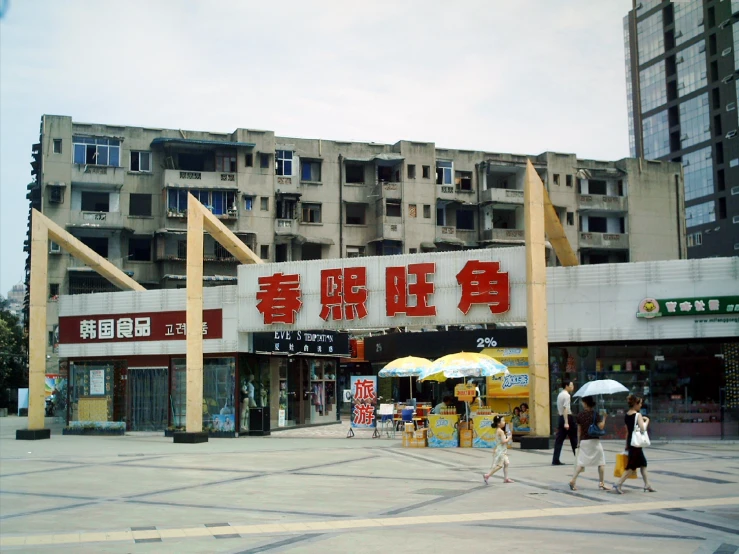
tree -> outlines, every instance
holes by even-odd
[[[7,402],[6,388],[19,388],[27,386],[27,355],[26,342],[23,335],[23,331],[18,318],[7,309],[7,305],[4,301],[0,310],[0,407],[4,407]]]

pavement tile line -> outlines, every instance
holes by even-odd
[[[178,537],[211,537],[228,534],[248,535],[269,534],[291,534],[311,532],[335,532],[339,530],[358,530],[381,527],[402,527],[420,525],[460,524],[481,523],[496,521],[602,514],[613,513],[614,503],[603,506],[583,506],[472,513],[356,519],[335,521],[237,525],[210,527],[205,526],[145,531],[117,531],[85,533],[24,535],[0,535],[0,548],[63,544],[132,541],[139,539],[162,539]],[[739,496],[720,498],[658,501],[627,504],[616,504],[622,512],[654,512],[676,508],[688,509],[739,505]]]

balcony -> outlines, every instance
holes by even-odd
[[[82,211],[71,211],[70,216],[70,222],[67,226],[72,228],[113,229],[123,229],[128,219],[119,212],[104,212]]]
[[[436,184],[437,195],[437,199],[446,200],[455,200],[455,189],[454,185],[448,184],[450,185],[440,185]]]
[[[283,194],[300,194],[299,186],[300,176],[294,175],[292,176],[275,176],[275,192]]]
[[[387,216],[378,218],[376,230],[377,234],[376,239],[389,240],[403,240],[403,225],[400,218],[396,217],[388,217]]]
[[[401,199],[402,195],[401,191],[402,191],[401,183],[397,182],[379,182],[378,184],[381,188],[381,194],[383,198],[390,199]]]
[[[238,189],[238,181],[236,173],[228,173],[197,171],[171,170],[165,170],[164,175],[164,181],[165,187],[176,188],[211,189],[234,190]]]
[[[524,201],[524,191],[520,190],[497,188],[490,188],[481,192],[481,203],[494,203],[515,204],[522,205]]]
[[[435,242],[438,243],[455,245],[460,246],[477,246],[477,231],[473,230],[463,230],[450,226],[442,226],[436,228],[436,235]]]
[[[525,231],[522,229],[488,229],[483,231],[483,241],[493,242],[516,243],[523,243],[525,239]]]
[[[604,211],[619,212],[627,212],[627,198],[623,196],[591,195],[578,195],[578,206],[580,210]]]
[[[625,249],[629,249],[629,239],[628,234],[623,233],[608,233],[586,232],[580,232],[579,237],[579,248]]]
[[[298,234],[298,224],[297,220],[293,219],[276,219],[274,225],[274,229],[275,235],[282,236],[294,236]]]
[[[72,184],[94,185],[106,189],[116,190],[121,188],[124,184],[125,168],[120,167],[74,164],[72,166]]]

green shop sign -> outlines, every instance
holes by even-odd
[[[732,314],[739,314],[739,296],[715,296],[709,297],[677,298],[665,299],[645,298],[639,304],[637,317],[650,319],[657,317]]]

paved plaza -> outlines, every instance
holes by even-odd
[[[573,453],[562,453],[567,466],[551,467],[551,452],[510,452],[512,484],[505,485],[497,474],[486,487],[480,475],[490,464],[490,452],[477,449],[402,449],[399,439],[371,439],[367,432],[345,440],[342,426],[284,431],[265,438],[217,439],[198,445],[176,444],[156,433],[109,437],[61,436],[59,424],[53,426],[52,440],[29,442],[14,440],[15,429],[26,424],[25,418],[0,418],[0,548],[3,552],[228,553],[479,552],[607,552],[734,553],[739,545],[739,444],[718,442],[660,443],[649,449],[648,456],[655,494],[641,492],[641,481],[630,481],[623,496],[598,491],[596,470],[588,470],[579,480],[575,494],[566,486],[572,471]],[[605,442],[609,474],[622,442]]]

